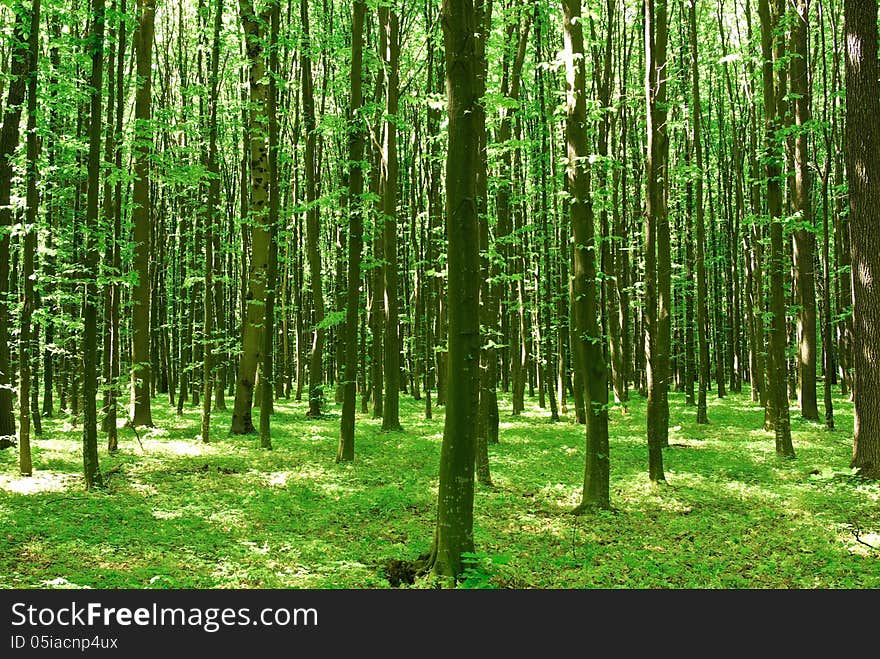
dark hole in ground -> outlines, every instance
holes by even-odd
[[[392,587],[397,588],[404,584],[408,585],[412,585],[419,573],[420,567],[423,566],[429,555],[423,554],[413,561],[394,559],[388,559],[382,567],[381,573],[389,582]]]

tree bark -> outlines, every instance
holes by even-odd
[[[29,57],[27,40],[25,36],[25,22],[27,13],[23,1],[16,4],[9,86],[0,135],[0,437],[14,437],[16,433],[13,388],[12,367],[10,357],[9,320],[10,312],[8,298],[10,279],[10,237],[12,221],[11,194],[13,174],[12,159],[19,142],[20,119],[25,95]]]
[[[397,209],[398,167],[397,137],[400,40],[398,15],[393,8],[380,7],[379,12],[381,35],[381,54],[386,73],[386,105],[383,138],[382,173],[380,183],[382,198],[382,222],[384,257],[384,353],[383,358],[384,394],[382,413],[382,429],[386,431],[402,430],[399,419],[400,349],[398,299]]]
[[[255,432],[252,416],[254,390],[257,368],[262,359],[269,253],[270,234],[268,224],[269,176],[268,148],[266,136],[268,119],[267,115],[268,87],[264,80],[266,74],[263,49],[265,19],[256,17],[251,0],[239,0],[239,14],[244,26],[246,51],[249,67],[250,111],[248,119],[249,155],[249,191],[242,189],[242,198],[250,196],[247,214],[241,218],[251,226],[250,255],[245,300],[243,337],[237,377],[231,428],[232,434],[249,434]]]
[[[138,28],[135,38],[136,68],[139,83],[135,95],[135,121],[137,138],[133,149],[134,171],[132,223],[133,227],[133,268],[136,274],[136,281],[131,292],[132,312],[131,352],[132,358],[131,385],[131,423],[136,426],[152,426],[150,391],[152,376],[150,357],[150,330],[151,298],[150,273],[151,239],[150,156],[152,149],[151,105],[152,57],[155,11],[155,0],[139,0],[137,4]]]
[[[574,254],[572,273],[573,304],[572,329],[575,370],[581,373],[587,422],[586,462],[582,500],[576,513],[592,507],[608,508],[610,504],[609,485],[608,391],[607,372],[604,353],[605,341],[598,320],[600,309],[595,250],[595,241],[589,175],[586,166],[589,154],[586,130],[587,123],[583,32],[580,0],[562,0],[564,19],[563,26],[566,57],[566,140],[567,146],[566,173],[570,193],[569,214]]]
[[[701,104],[696,9],[696,0],[689,0],[689,24],[691,59],[692,91],[692,116],[696,174],[694,183],[695,195],[695,213],[696,219],[695,254],[697,301],[697,337],[698,369],[697,424],[708,424],[707,401],[707,394],[709,378],[709,350],[707,337],[708,319],[707,286],[705,256],[705,230],[703,176],[704,171],[702,137],[702,108]]]
[[[339,441],[336,458],[337,462],[354,460],[358,354],[358,319],[360,307],[361,259],[363,248],[363,160],[365,144],[365,126],[362,114],[363,102],[362,84],[363,66],[363,32],[366,7],[365,0],[354,0],[352,19],[352,56],[350,74],[350,103],[348,117],[348,176],[349,180],[348,199],[349,228],[348,235],[348,262],[345,323],[344,328],[344,366],[342,373],[343,400]]]
[[[37,248],[37,214],[39,199],[37,187],[38,145],[36,113],[37,105],[40,0],[34,0],[30,13],[27,78],[27,108],[28,112],[26,146],[26,207],[22,262],[23,302],[20,316],[19,353],[19,467],[21,475],[30,476],[33,471],[30,442],[30,432],[32,417],[31,401],[32,373],[32,357],[37,351],[36,339],[31,326],[33,312],[36,306],[36,294],[34,286],[34,265]],[[35,423],[39,423],[38,413],[34,418]]]
[[[880,64],[878,60],[878,8],[876,3],[857,0],[845,0],[847,110],[846,115],[846,165],[850,202],[850,246],[852,258],[854,399],[855,417],[853,456],[851,466],[862,476],[875,479],[880,478],[880,358],[877,352],[880,341],[880,233],[877,229],[880,224],[880,127],[877,122],[880,111]]]
[[[83,462],[86,489],[103,487],[103,483],[98,461],[97,434],[97,384],[99,375],[97,365],[98,246],[97,242],[98,224],[99,181],[101,162],[102,107],[105,7],[104,0],[93,0],[91,8],[92,22],[89,44],[91,53],[89,145],[88,158],[88,182],[84,257],[85,287],[83,306],[84,327],[82,353],[83,397]]]
[[[312,345],[309,362],[308,385],[309,405],[307,416],[312,417],[321,417],[323,401],[323,387],[322,370],[323,350],[326,331],[323,326],[324,308],[321,256],[319,243],[320,233],[320,220],[316,179],[319,174],[316,164],[317,142],[315,107],[313,91],[312,64],[310,53],[311,43],[309,29],[308,0],[300,0],[300,16],[303,33],[302,46],[301,78],[304,128],[306,141],[304,163],[306,182],[306,248],[312,297],[313,323]]]
[[[215,373],[214,364],[215,338],[214,333],[215,303],[214,266],[214,227],[220,225],[220,218],[216,208],[219,202],[220,173],[217,152],[217,119],[219,64],[221,42],[220,41],[223,11],[223,0],[216,0],[213,28],[213,40],[210,67],[210,87],[208,128],[209,138],[207,158],[207,169],[211,177],[208,183],[208,194],[204,235],[205,252],[204,256],[205,270],[203,310],[203,328],[204,342],[203,365],[203,389],[201,431],[202,441],[207,444],[210,440],[210,420]]]
[[[665,199],[667,143],[666,131],[666,55],[667,27],[666,0],[645,0],[646,112],[648,127],[648,156],[646,162],[645,265],[645,300],[644,319],[646,339],[647,385],[648,390],[647,413],[647,434],[649,453],[649,476],[652,483],[665,481],[663,466],[662,449],[668,442],[668,406],[669,306],[670,262],[668,224]]]
[[[478,29],[473,0],[444,0],[442,14],[446,67],[448,122],[448,148],[446,166],[446,202],[448,274],[448,376],[446,398],[446,413],[440,463],[437,521],[432,549],[425,568],[437,576],[457,578],[464,570],[463,554],[474,552],[473,517],[475,437],[479,400],[479,242],[476,200],[476,168],[479,140],[476,103],[480,102],[476,95],[478,71],[475,36]]]
[[[795,172],[793,193],[794,211],[797,216],[797,228],[794,233],[794,262],[798,310],[797,320],[798,360],[798,397],[803,418],[819,421],[816,378],[817,368],[817,315],[815,273],[815,231],[811,195],[811,176],[809,168],[808,135],[812,118],[810,81],[808,73],[808,53],[809,10],[807,0],[796,0],[791,26],[792,55],[790,65],[790,83],[797,129],[794,140],[795,146]]]
[[[785,354],[786,332],[785,301],[783,284],[786,264],[783,236],[783,205],[781,182],[781,164],[784,157],[783,146],[778,135],[780,125],[778,117],[779,103],[775,65],[777,60],[778,42],[782,37],[776,33],[778,28],[781,4],[777,1],[772,16],[768,0],[759,0],[759,9],[762,31],[763,85],[766,137],[765,174],[767,178],[767,201],[771,225],[771,236],[769,272],[770,278],[770,303],[768,311],[772,316],[769,335],[768,356],[768,400],[775,434],[777,456],[794,459],[795,454],[791,440],[787,389],[787,364]]]

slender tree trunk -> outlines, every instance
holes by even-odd
[[[211,177],[208,183],[207,209],[204,235],[205,255],[205,276],[203,292],[204,297],[203,304],[204,309],[203,326],[204,343],[203,364],[203,389],[201,431],[202,442],[210,442],[210,422],[212,399],[212,391],[215,376],[214,367],[214,319],[216,314],[214,276],[214,227],[220,225],[220,218],[216,208],[219,202],[220,175],[217,153],[217,117],[219,65],[223,8],[223,0],[215,0],[215,6],[210,71],[209,123],[208,127],[209,139],[207,159],[207,167]]]
[[[306,199],[307,203],[306,220],[306,238],[313,311],[313,329],[312,346],[309,363],[309,402],[308,417],[321,417],[323,401],[323,385],[322,370],[323,350],[326,331],[323,326],[324,308],[321,256],[319,243],[320,233],[320,221],[316,178],[320,174],[316,164],[317,140],[314,97],[313,92],[312,63],[310,54],[311,44],[309,32],[308,0],[300,0],[300,14],[303,33],[302,48],[301,77],[304,127],[306,140],[304,164],[306,179]]]
[[[354,0],[352,19],[352,56],[350,74],[350,103],[348,117],[349,180],[348,199],[349,226],[348,237],[348,262],[345,323],[343,336],[345,361],[342,373],[343,401],[339,440],[336,462],[350,461],[354,459],[355,435],[355,417],[357,386],[358,354],[358,319],[360,307],[361,259],[363,248],[363,170],[362,166],[365,144],[365,126],[362,114],[363,100],[362,88],[363,62],[363,32],[366,7],[365,0]]]
[[[539,364],[543,393],[546,387],[546,395],[549,400],[552,421],[559,421],[559,414],[555,389],[555,371],[553,359],[553,312],[555,308],[553,270],[550,255],[550,243],[554,235],[550,221],[550,212],[548,200],[548,179],[547,172],[550,153],[548,136],[550,119],[547,112],[544,72],[536,68],[540,118],[539,180],[540,184],[541,267],[543,272],[535,288],[538,299],[536,307],[543,320],[539,323],[543,342],[543,357]],[[535,6],[535,21],[536,61],[542,61],[544,39],[542,35],[542,28],[546,23],[540,12],[540,6]],[[498,373],[493,373],[493,391]]]
[[[278,173],[279,128],[277,109],[278,97],[277,78],[280,74],[278,47],[278,40],[280,16],[280,0],[272,0],[268,8],[270,29],[269,50],[269,74],[267,107],[268,123],[269,204],[268,208],[269,252],[264,324],[262,338],[263,343],[260,368],[261,388],[259,437],[261,449],[271,449],[271,416],[273,412],[274,390],[274,366],[275,304],[278,263],[278,247],[277,242],[278,232],[280,195]]]
[[[393,8],[380,7],[379,12],[381,35],[381,53],[386,72],[386,111],[384,125],[381,186],[382,196],[382,222],[384,257],[384,353],[383,365],[384,381],[384,398],[382,412],[382,429],[388,431],[402,430],[399,419],[400,351],[398,305],[397,205],[398,172],[397,129],[400,42],[398,15]]]
[[[20,316],[19,353],[19,467],[21,475],[30,476],[33,470],[30,444],[32,371],[32,355],[36,354],[37,346],[31,324],[33,312],[36,306],[36,294],[34,286],[34,264],[37,248],[37,213],[39,201],[37,186],[38,147],[37,134],[37,88],[38,76],[40,0],[34,0],[30,13],[27,77],[27,108],[28,112],[26,146],[26,207],[22,262],[23,302]],[[33,418],[39,424],[38,415]]]
[[[696,0],[690,0],[689,15],[692,85],[692,115],[696,173],[695,181],[696,249],[695,257],[697,298],[697,347],[699,363],[697,372],[698,378],[697,424],[708,424],[707,403],[707,394],[709,378],[709,350],[707,337],[708,319],[707,285],[705,261],[705,228],[703,178],[704,168],[702,138],[702,112],[700,92],[699,60],[697,34]]]
[[[88,182],[84,263],[86,276],[83,309],[84,332],[82,350],[83,384],[83,457],[85,484],[87,489],[103,487],[103,483],[98,461],[97,434],[98,427],[97,412],[97,385],[99,376],[97,366],[97,317],[98,295],[97,283],[98,261],[98,247],[97,240],[98,222],[99,182],[101,161],[102,107],[105,7],[104,0],[93,0],[91,9],[92,17],[91,37],[89,41],[91,52],[89,147],[88,156]]]
[[[486,112],[482,99],[485,94],[488,69],[486,51],[491,29],[492,13],[492,0],[475,0],[474,5],[478,29],[475,41],[475,52],[478,72],[476,94],[479,100],[475,106],[478,143],[476,170],[476,205],[479,227],[480,273],[480,329],[485,334],[481,339],[479,378],[479,407],[477,421],[475,470],[478,482],[485,485],[492,485],[488,453],[489,436],[493,422],[497,429],[497,395],[495,390],[497,374],[490,366],[490,361],[498,362],[494,349],[489,347],[491,339],[487,332],[495,316],[490,291],[489,275],[488,180]],[[493,439],[497,442],[497,430]]]

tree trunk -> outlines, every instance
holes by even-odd
[[[878,61],[878,8],[876,3],[857,0],[845,0],[847,110],[846,115],[846,165],[850,202],[850,244],[852,260],[853,320],[853,341],[855,429],[852,465],[864,477],[880,479],[880,366],[876,349],[880,342],[880,233],[876,230],[880,222],[880,128],[876,122],[880,112],[880,65]]]
[[[379,12],[381,34],[380,39],[381,54],[386,73],[386,112],[385,116],[381,182],[383,247],[384,251],[384,356],[383,363],[384,385],[384,396],[382,412],[382,429],[386,431],[402,430],[399,419],[400,354],[398,307],[397,205],[398,169],[397,136],[400,39],[398,17],[395,10],[388,7],[380,7]]]
[[[709,376],[709,350],[707,336],[708,318],[707,286],[705,260],[705,230],[703,177],[704,169],[702,143],[702,109],[701,104],[696,11],[696,0],[690,0],[689,15],[692,85],[692,115],[696,172],[695,183],[696,246],[695,261],[696,268],[697,308],[698,395],[697,402],[697,424],[708,424],[707,403],[707,395]]]
[[[88,187],[85,225],[87,230],[85,234],[84,263],[86,280],[83,307],[84,329],[82,351],[83,383],[83,457],[85,484],[87,489],[102,487],[103,483],[98,461],[97,434],[98,427],[96,402],[98,375],[97,363],[98,246],[97,241],[98,221],[99,183],[101,158],[103,61],[105,10],[104,0],[92,0],[92,24],[89,45],[91,52],[89,146],[88,157]]]
[[[216,4],[214,17],[210,72],[209,123],[208,127],[209,139],[207,159],[207,168],[211,176],[208,185],[207,208],[204,235],[205,255],[204,253],[205,273],[203,293],[203,330],[204,342],[203,365],[203,389],[201,431],[202,441],[207,444],[210,440],[210,418],[215,374],[214,369],[214,328],[215,306],[214,265],[214,227],[220,225],[220,218],[217,209],[219,198],[220,175],[217,153],[217,118],[220,39],[223,11],[223,0],[215,0]]]
[[[580,0],[563,0],[567,87],[566,108],[567,176],[570,195],[569,215],[574,253],[572,274],[573,298],[572,329],[575,370],[581,372],[587,421],[586,463],[582,501],[577,508],[578,512],[591,507],[609,508],[608,382],[604,352],[605,342],[598,320],[600,310],[595,251],[595,243],[589,174],[586,168],[589,152],[585,128],[587,124],[583,33]]]
[[[268,228],[269,176],[268,148],[265,134],[268,121],[268,86],[264,80],[266,75],[263,51],[265,17],[257,18],[251,0],[239,0],[239,11],[245,33],[245,45],[249,66],[250,110],[249,117],[249,196],[248,213],[241,218],[252,227],[250,253],[245,301],[242,347],[236,381],[236,389],[231,428],[232,434],[249,434],[255,432],[252,416],[254,390],[257,368],[262,359],[265,306],[271,237]],[[242,198],[246,197],[248,191],[242,188]]]
[[[449,360],[444,433],[441,449],[437,521],[432,549],[424,569],[440,576],[457,578],[464,569],[463,554],[474,552],[473,518],[475,435],[479,401],[479,242],[476,197],[476,168],[479,140],[476,103],[479,69],[476,53],[475,35],[478,29],[473,0],[443,0],[442,16],[446,64],[448,116],[448,149],[446,165],[446,210],[448,249],[448,337]]]
[[[19,352],[19,468],[22,475],[29,476],[33,473],[30,442],[31,417],[32,357],[38,351],[31,325],[33,312],[36,306],[36,293],[34,287],[34,264],[37,247],[37,213],[39,198],[37,187],[38,142],[37,133],[37,98],[40,0],[34,0],[30,14],[27,77],[27,108],[28,112],[26,145],[26,208],[22,263],[23,301],[20,317]],[[34,419],[39,424],[38,414]]]
[[[358,319],[361,299],[360,292],[361,277],[360,268],[363,245],[363,170],[361,165],[365,146],[365,126],[362,114],[363,100],[362,88],[363,46],[363,32],[366,7],[365,0],[354,0],[352,23],[352,55],[350,75],[350,103],[348,117],[349,180],[348,199],[349,224],[348,239],[348,262],[346,304],[346,313],[343,338],[345,363],[342,371],[343,401],[339,441],[336,462],[350,461],[354,459],[355,417],[357,386],[358,354]]]
[[[787,364],[785,354],[786,333],[785,300],[783,287],[786,264],[783,236],[783,204],[781,184],[781,168],[783,144],[779,143],[777,132],[779,126],[778,113],[777,74],[774,70],[778,56],[780,35],[776,34],[780,15],[781,3],[777,0],[772,18],[768,0],[759,0],[759,11],[762,29],[763,85],[765,111],[766,139],[765,173],[767,178],[767,203],[771,221],[770,288],[770,305],[768,310],[772,317],[769,334],[768,357],[768,398],[776,441],[776,453],[781,457],[794,459],[795,455],[791,439],[787,387]],[[774,38],[777,42],[774,48]]]
[[[152,149],[151,106],[152,55],[155,11],[155,0],[137,0],[138,29],[135,37],[136,69],[139,82],[135,96],[135,120],[138,139],[133,147],[134,171],[132,223],[133,227],[133,268],[136,274],[136,281],[131,292],[132,314],[131,353],[132,357],[131,386],[131,423],[136,426],[152,426],[150,391],[152,376],[150,358],[150,321],[151,305],[150,266],[151,242],[150,156]]]
[[[12,220],[11,194],[13,174],[12,159],[19,142],[20,121],[27,80],[27,69],[29,61],[28,44],[25,34],[25,21],[28,15],[23,1],[16,4],[9,86],[0,136],[0,437],[14,437],[16,433],[14,409],[12,366],[10,358],[9,318],[10,314],[8,295],[10,280],[10,239]]]
[[[649,477],[652,482],[666,481],[663,468],[662,448],[668,443],[668,411],[667,388],[669,345],[669,291],[670,277],[668,219],[665,200],[667,141],[666,132],[666,58],[667,24],[666,0],[645,0],[646,93],[648,132],[648,156],[646,164],[645,263],[645,299],[644,318],[646,334],[646,351],[648,394],[647,409],[647,434],[649,453]]]
[[[475,40],[475,54],[478,72],[476,94],[479,100],[475,107],[477,113],[476,124],[478,143],[476,170],[476,207],[479,225],[480,275],[480,327],[482,331],[479,374],[479,407],[477,421],[475,470],[478,482],[484,485],[492,485],[488,453],[489,435],[495,425],[493,443],[497,443],[497,421],[498,413],[496,387],[497,369],[491,367],[498,363],[494,348],[489,347],[492,338],[487,333],[496,315],[494,311],[494,303],[491,298],[489,278],[488,177],[486,112],[482,99],[485,94],[488,69],[486,51],[491,29],[492,13],[492,0],[474,0],[478,31]]]
[[[308,0],[301,0],[300,5],[301,24],[303,29],[301,76],[304,129],[306,141],[304,163],[306,179],[306,199],[307,203],[306,220],[307,257],[309,269],[313,311],[313,334],[309,365],[308,385],[309,407],[307,414],[310,417],[318,417],[322,414],[323,396],[323,386],[322,371],[323,349],[326,331],[323,326],[324,314],[323,284],[319,241],[320,235],[320,220],[316,179],[319,173],[316,163],[317,139],[311,56],[310,55],[311,44],[309,32]]]
[[[808,72],[808,50],[809,12],[807,0],[796,0],[796,12],[792,19],[792,56],[790,64],[790,82],[797,132],[795,136],[795,171],[793,195],[794,211],[798,218],[798,227],[794,233],[794,258],[798,311],[797,319],[798,359],[798,397],[803,418],[819,421],[816,378],[817,366],[817,315],[815,281],[815,234],[811,196],[811,177],[809,168],[808,135],[812,118],[810,82]]]

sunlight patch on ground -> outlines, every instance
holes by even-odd
[[[853,529],[851,525],[845,525],[844,530],[838,536],[838,540],[846,549],[850,554],[874,559],[880,561],[880,532],[874,532],[861,529]]]
[[[173,511],[161,510],[152,510],[152,516],[157,519],[177,519],[182,517],[183,515],[182,511],[178,510]]]
[[[78,475],[53,471],[35,471],[34,475],[29,477],[17,476],[10,474],[0,474],[0,489],[12,493],[27,495],[49,492],[63,492],[81,483],[82,478]]]
[[[287,482],[291,475],[291,471],[283,471],[267,473],[262,473],[251,469],[248,473],[260,477],[269,486],[282,488],[286,486]]]
[[[143,447],[147,453],[156,452],[185,456],[215,455],[219,453],[218,448],[212,444],[206,444],[192,440],[182,440],[162,439],[158,438],[152,439],[142,438]]]
[[[128,485],[133,491],[144,496],[155,496],[159,494],[159,492],[155,485],[149,483],[137,482],[132,482]]]
[[[87,585],[80,585],[67,580],[63,577],[58,577],[53,579],[45,580],[41,583],[45,588],[61,589],[90,589],[91,587]]]
[[[207,520],[215,523],[221,526],[227,532],[245,527],[247,523],[247,517],[240,509],[228,509],[216,511],[207,516]]]

